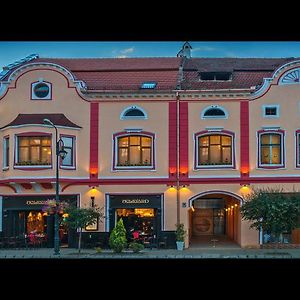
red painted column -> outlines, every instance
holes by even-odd
[[[188,141],[189,143],[188,134],[188,103],[186,102],[180,102],[179,107],[179,122],[180,126],[179,131],[179,152],[180,176],[183,180],[184,179],[188,178]]]
[[[176,179],[177,165],[177,106],[176,102],[169,102],[169,179]]]
[[[90,106],[90,178],[93,179],[97,179],[98,177],[98,143],[99,135],[98,137],[99,131],[99,103],[91,103]]]
[[[249,101],[241,101],[240,104],[240,163],[241,167],[240,169],[242,178],[249,178]]]

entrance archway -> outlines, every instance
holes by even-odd
[[[190,247],[210,247],[216,244],[216,245],[224,247],[238,247],[241,241],[240,235],[241,229],[241,217],[239,209],[243,202],[243,198],[233,193],[225,191],[214,190],[201,193],[189,199],[189,235]]]

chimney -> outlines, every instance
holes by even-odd
[[[182,57],[191,58],[191,49],[192,49],[191,45],[187,42],[185,42],[182,47],[182,49],[178,52],[177,57]]]

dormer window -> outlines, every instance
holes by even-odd
[[[200,72],[200,80],[203,81],[228,81],[232,79],[232,73],[230,72]]]
[[[146,111],[145,111],[141,108],[137,106],[132,106],[127,108],[121,113],[120,118],[121,120],[132,119],[147,119],[147,115]]]
[[[32,83],[31,95],[31,99],[34,100],[51,100],[52,96],[51,83],[41,80],[40,80],[37,82]]]

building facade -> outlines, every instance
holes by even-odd
[[[58,128],[58,136],[63,142],[67,155],[65,159],[59,161],[59,191],[61,199],[81,207],[96,205],[105,209],[105,219],[94,227],[86,228],[84,236],[105,242],[118,219],[123,218],[129,236],[133,230],[139,230],[143,238],[153,237],[158,241],[166,241],[168,247],[175,247],[175,223],[184,223],[187,230],[186,247],[198,236],[223,234],[243,247],[259,245],[259,232],[249,228],[249,223],[241,219],[239,208],[243,202],[244,196],[256,187],[275,187],[290,191],[300,188],[300,155],[299,150],[300,86],[299,82],[300,62],[297,58],[265,59],[191,58],[189,44],[185,43],[178,56],[173,58],[81,59],[51,59],[32,56],[8,66],[1,72],[0,105],[0,130],[2,167],[0,181],[0,230],[3,236],[16,236],[28,233],[34,229],[48,236],[48,247],[53,244],[53,218],[43,213],[42,208],[46,200],[55,198],[56,180],[55,129],[42,121],[47,118]],[[70,246],[75,245],[76,234],[62,227],[61,243]]]

